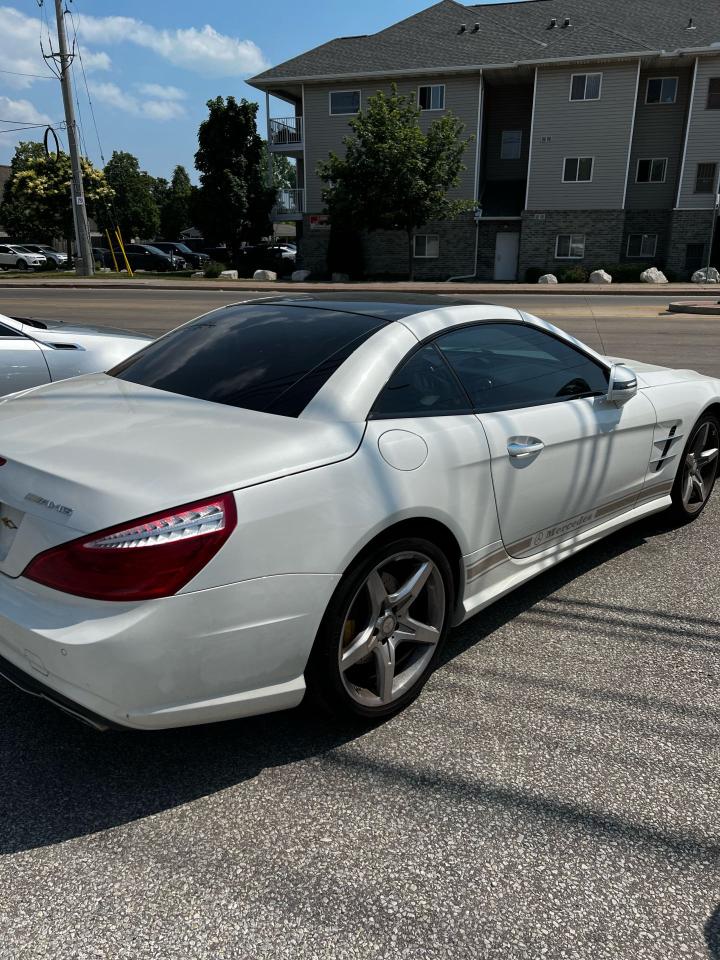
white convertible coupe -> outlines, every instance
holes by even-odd
[[[332,711],[371,719],[389,716],[413,700],[437,662],[447,630],[552,565],[628,523],[664,510],[675,523],[698,518],[711,492],[718,468],[720,381],[687,371],[605,358],[549,324],[515,309],[445,301],[397,303],[276,298],[219,308],[154,342],[109,372],[40,387],[0,402],[0,673],[20,687],[46,698],[98,727],[160,728],[200,723],[292,707],[309,692]]]

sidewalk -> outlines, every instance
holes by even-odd
[[[703,295],[714,295],[720,303],[720,284],[671,283],[667,284],[622,283],[606,285],[586,284],[561,284],[555,285],[485,282],[478,283],[408,282],[294,283],[290,281],[216,280],[179,280],[150,278],[114,279],[56,278],[39,275],[30,277],[3,279],[0,274],[0,288],[71,288],[112,289],[211,290],[262,293],[268,296],[287,293],[368,293],[468,295],[490,297],[497,295],[602,296],[647,296],[673,299]]]

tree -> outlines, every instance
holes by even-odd
[[[160,214],[155,194],[156,190],[151,176],[140,169],[138,159],[130,153],[122,151],[114,151],[104,170],[107,182],[114,192],[115,198],[112,211],[105,212],[101,217],[100,222],[103,227],[119,226],[125,242],[129,242],[133,237],[152,238],[156,236],[160,223]]]
[[[276,190],[289,189],[295,189],[297,185],[297,171],[296,167],[287,156],[281,153],[273,153],[272,158],[272,182]],[[264,163],[267,168],[269,160],[269,152],[266,141],[264,143]]]
[[[258,104],[242,99],[239,103],[230,95],[225,101],[221,96],[207,102],[209,117],[199,126],[198,137],[199,148],[195,156],[195,164],[200,174],[200,185],[195,206],[197,225],[209,241],[226,243],[233,261],[242,243],[258,241],[269,232],[269,213],[275,197],[275,190],[267,185],[262,138],[258,135],[256,123]]]
[[[181,165],[176,166],[161,209],[161,233],[164,238],[170,240],[176,240],[182,231],[192,225],[192,218],[190,212],[190,207],[193,187],[186,169]]]
[[[69,242],[74,234],[74,222],[71,198],[72,169],[69,155],[61,152],[57,155],[46,155],[42,143],[22,142],[17,146],[11,166],[11,174],[5,185],[0,212],[0,219],[11,234],[50,241],[57,237],[63,237]],[[97,218],[105,207],[113,198],[113,193],[106,181],[103,173],[83,157],[81,165],[88,217]]]
[[[414,97],[399,95],[394,84],[390,96],[381,91],[369,98],[366,111],[349,121],[353,134],[344,138],[346,153],[344,159],[331,152],[329,160],[319,165],[318,174],[327,185],[322,194],[330,216],[368,230],[389,229],[403,230],[407,236],[410,280],[414,279],[414,232],[431,220],[451,219],[472,206],[471,202],[448,199],[448,191],[459,183],[459,174],[465,169],[461,160],[470,140],[460,139],[465,125],[449,113],[434,121],[425,134],[418,124],[419,112]]]

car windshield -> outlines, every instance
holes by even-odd
[[[185,245],[181,243],[174,244],[174,249],[183,253],[192,253],[192,251]]]
[[[33,251],[24,246],[19,245],[15,245],[11,247],[12,251],[23,253],[31,253],[35,251]]]
[[[146,250],[153,253],[162,255],[167,257],[168,253],[160,249],[152,245],[145,245],[142,249]]]
[[[236,407],[294,417],[298,416],[332,374],[357,347],[387,322],[377,317],[314,307],[266,303],[240,305],[218,309],[170,333],[110,371],[110,375],[126,381],[190,397]]]

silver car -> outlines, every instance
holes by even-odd
[[[33,253],[46,257],[47,261],[58,269],[67,266],[68,262],[68,256],[66,253],[59,251],[52,247],[42,244],[27,243],[22,245],[24,249],[28,250]]]
[[[68,324],[60,322],[13,319],[0,314],[0,396],[82,374],[107,370],[151,343],[151,338],[125,331]]]
[[[7,268],[14,268],[22,270],[27,269],[37,269],[45,266],[47,262],[47,258],[42,254],[37,253],[30,250],[21,245],[15,244],[0,244],[0,267]]]

